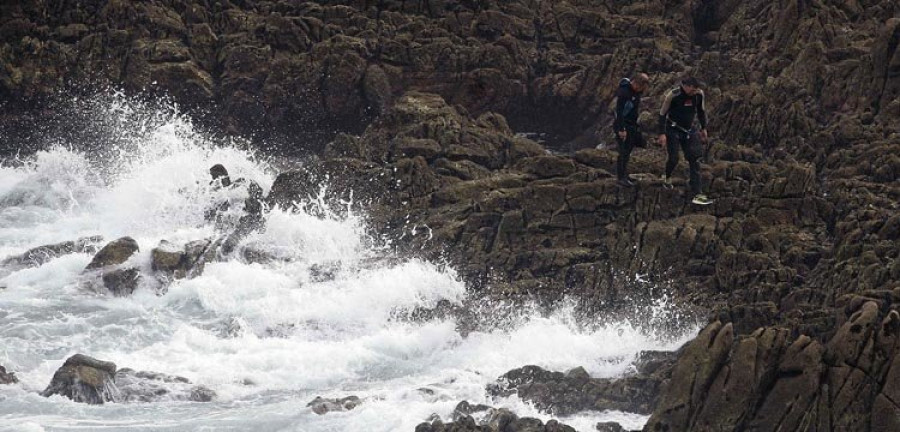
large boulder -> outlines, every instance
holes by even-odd
[[[139,251],[139,247],[136,241],[130,237],[123,237],[109,243],[101,249],[97,253],[88,265],[85,270],[94,270],[121,264],[128,260],[133,254]]]
[[[108,244],[100,249],[85,269],[86,273],[98,275],[103,287],[115,296],[127,296],[132,294],[140,282],[141,275],[137,268],[121,268],[121,264],[125,263],[133,255],[139,251],[139,247],[136,241],[130,237],[123,237]]]
[[[842,307],[834,311],[840,324],[835,332],[823,342],[806,335],[793,336],[787,328],[761,328],[749,335],[735,337],[731,325],[716,321],[709,325],[682,351],[645,430],[773,430],[798,431],[814,427],[819,430],[892,430],[900,425],[900,410],[892,403],[898,378],[898,331],[900,327],[900,313],[896,310],[898,298],[893,294],[882,299],[850,295],[842,300]]]
[[[186,378],[153,372],[137,371],[127,368],[117,369],[115,363],[103,361],[81,354],[76,354],[68,359],[55,374],[50,384],[41,394],[43,396],[62,395],[76,402],[92,404],[103,404],[109,402],[144,402],[177,401],[207,402],[216,397],[215,392],[203,386],[194,385]]]
[[[41,394],[43,396],[62,395],[76,402],[92,404],[102,404],[115,401],[118,395],[114,380],[116,365],[111,362],[102,361],[82,354],[76,354],[66,360],[62,367],[56,371],[49,385]]]

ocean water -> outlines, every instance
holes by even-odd
[[[594,377],[616,377],[628,372],[635,357],[641,350],[675,350],[693,334],[674,334],[624,321],[594,325],[578,321],[566,306],[550,314],[520,311],[503,326],[461,334],[453,318],[417,321],[400,318],[416,308],[429,308],[444,300],[461,305],[467,297],[466,286],[450,266],[414,259],[397,259],[376,233],[366,231],[365,214],[322,206],[312,214],[274,209],[266,217],[266,230],[246,237],[240,247],[264,251],[278,259],[266,264],[248,262],[238,256],[209,264],[197,278],[164,283],[152,278],[149,253],[162,239],[178,245],[223,234],[204,219],[204,212],[221,200],[237,198],[209,186],[208,167],[222,162],[234,176],[257,181],[267,193],[277,173],[272,161],[248,151],[235,140],[214,139],[197,131],[189,119],[170,109],[151,108],[117,95],[91,104],[91,115],[110,140],[98,146],[63,142],[49,143],[44,151],[0,165],[0,260],[37,246],[99,235],[107,241],[131,235],[141,248],[128,262],[146,274],[132,297],[114,297],[95,287],[82,272],[93,256],[87,252],[64,255],[33,268],[0,267],[0,364],[17,374],[19,384],[0,387],[0,430],[31,431],[201,431],[410,431],[435,413],[447,420],[460,400],[509,408],[520,416],[551,418],[516,397],[491,399],[484,388],[509,370],[531,364],[562,372],[581,365]],[[58,396],[46,398],[39,395],[66,358],[79,352],[126,367],[182,376],[217,392],[213,402],[110,403],[100,406],[78,404]],[[627,428],[641,428],[646,416],[607,410],[558,419],[581,430],[592,430],[598,421],[617,421]],[[354,410],[317,415],[306,404],[316,397],[338,398],[354,395],[364,402]],[[478,305],[482,313],[510,313],[498,305]],[[662,302],[650,306],[661,317],[669,312]]]

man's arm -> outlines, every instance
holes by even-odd
[[[616,91],[617,101],[615,113],[614,129],[617,133],[625,130],[624,121],[625,116],[633,107],[629,93],[630,92],[621,87]]]
[[[670,90],[667,94],[660,108],[659,117],[658,124],[659,122],[659,133],[664,135],[666,126],[666,119],[668,115],[673,100],[675,95],[674,91]]]
[[[697,114],[701,129],[705,130],[707,127],[707,115],[705,110],[704,93],[700,90],[698,94],[698,99]]]

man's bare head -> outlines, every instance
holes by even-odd
[[[632,77],[631,82],[634,90],[638,92],[642,92],[648,88],[650,79],[646,73],[637,73]]]

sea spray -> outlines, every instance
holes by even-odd
[[[673,350],[693,333],[663,334],[648,326],[579,315],[572,306],[562,306],[551,313],[526,305],[511,305],[471,299],[457,273],[449,266],[397,256],[366,227],[364,214],[310,202],[297,206],[298,212],[275,208],[266,214],[265,229],[247,236],[238,247],[265,251],[270,259],[260,262],[244,259],[240,253],[207,264],[197,277],[142,284],[132,296],[119,298],[83,288],[82,271],[92,257],[87,252],[61,256],[36,267],[16,270],[0,279],[0,363],[17,373],[19,385],[0,387],[0,416],[12,423],[56,430],[93,428],[163,430],[335,430],[410,431],[435,413],[447,419],[460,400],[510,408],[519,415],[550,418],[517,398],[488,399],[484,387],[509,370],[530,364],[561,372],[581,365],[594,377],[614,377],[628,372],[632,361],[641,350]],[[222,197],[209,184],[208,168],[219,162],[234,176],[254,180],[267,192],[277,174],[269,162],[231,141],[219,142],[195,130],[188,118],[170,110],[159,111],[117,96],[107,110],[94,107],[103,129],[120,135],[107,138],[103,146],[55,144],[19,163],[0,166],[0,252],[5,258],[35,247],[99,234],[107,241],[131,235],[142,249],[132,262],[150,276],[150,251],[164,240],[176,245],[223,235],[203,214]],[[216,392],[217,398],[208,403],[171,402],[110,404],[87,408],[57,396],[45,399],[38,395],[65,359],[79,352],[126,367],[183,376]],[[443,302],[468,309],[484,323],[493,314],[502,325],[478,326],[461,333],[460,317],[446,315],[423,320],[410,319],[411,310],[435,308]],[[585,431],[599,421],[622,421],[627,427],[639,427],[646,417],[598,411],[561,420]],[[317,396],[340,398],[358,395],[362,405],[349,412],[316,415],[306,404]]]

